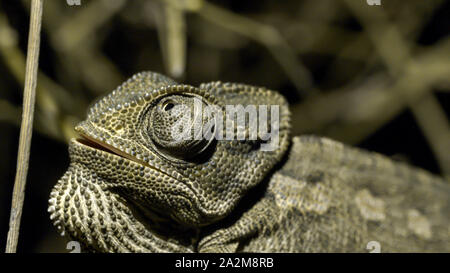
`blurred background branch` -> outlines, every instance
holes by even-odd
[[[422,72],[423,67],[419,65],[411,54],[412,49],[403,38],[398,28],[392,23],[390,23],[385,12],[381,9],[374,10],[367,6],[363,6],[352,0],[344,0],[355,15],[367,30],[368,35],[374,44],[376,50],[392,77],[398,77],[398,75],[404,74],[406,70],[416,70],[418,75]],[[399,95],[405,99],[429,143],[444,174],[450,175],[450,129],[449,124],[444,112],[434,98],[431,92],[434,85],[422,85],[420,75],[410,81],[416,83],[407,89],[398,89]],[[423,89],[424,94],[420,102],[416,100],[410,100],[409,94],[416,92],[415,89]],[[443,77],[450,79],[450,70],[446,70],[447,74]],[[447,48],[447,52],[450,52],[450,48]]]
[[[309,71],[300,61],[296,56],[294,51],[277,29],[268,24],[264,24],[259,22],[231,12],[203,0],[192,0],[188,1],[178,0],[165,0],[169,5],[181,7],[212,23],[260,43],[265,46],[279,63],[295,86],[300,95],[303,95],[317,91],[313,86],[312,78]]]

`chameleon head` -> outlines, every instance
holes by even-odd
[[[63,191],[70,196],[61,198],[71,199],[69,192],[71,186],[74,192],[80,192],[84,188],[99,189],[91,198],[94,203],[97,198],[110,198],[110,195],[117,195],[149,214],[153,213],[173,220],[185,226],[197,227],[210,224],[228,215],[247,191],[259,183],[280,159],[287,149],[289,133],[289,112],[285,100],[275,92],[261,88],[238,84],[227,84],[219,82],[203,84],[198,88],[178,84],[172,80],[156,73],[144,72],[134,76],[92,107],[85,121],[81,122],[76,128],[81,138],[71,140],[69,148],[71,163],[69,169],[54,190],[52,198],[56,198]],[[223,138],[217,137],[219,132],[232,131],[227,124],[226,118],[221,119],[216,115],[205,114],[206,109],[210,110],[215,107],[221,111],[216,112],[222,118],[226,116],[227,105],[255,106],[266,105],[277,105],[279,110],[278,121],[278,145],[276,149],[265,151],[261,145],[268,141],[259,133],[255,139],[229,139],[223,134]],[[204,137],[205,125],[207,130],[214,137]],[[68,180],[78,181],[75,189]],[[246,136],[252,133],[247,130]],[[199,112],[198,107],[204,109]]]

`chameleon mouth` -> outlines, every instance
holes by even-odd
[[[131,160],[135,161],[137,161],[132,158],[128,156],[124,153],[119,151],[119,150],[112,147],[111,146],[101,142],[81,133],[80,133],[78,138],[76,138],[76,141],[84,145],[92,148],[97,150],[101,150],[108,153],[121,157]]]
[[[94,138],[84,133],[79,131],[79,137],[75,139],[75,141],[94,150],[98,150],[120,157],[138,164],[142,166],[145,166],[172,178],[178,180],[177,178],[160,169],[155,167],[128,154],[108,144]]]
[[[120,149],[101,140],[89,134],[85,129],[83,124],[75,127],[75,131],[77,132],[79,137],[74,140],[82,145],[90,148],[95,150],[99,150],[105,152],[114,156],[120,157],[138,164],[152,169],[163,174],[178,180],[177,178],[156,167],[151,164],[120,150]]]

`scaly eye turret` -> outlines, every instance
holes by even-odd
[[[158,152],[163,156],[169,159],[189,159],[203,152],[213,141],[213,137],[205,137],[204,132],[208,130],[213,132],[215,129],[213,116],[206,114],[206,110],[209,105],[203,98],[198,95],[186,93],[180,94],[173,94],[162,97],[153,105],[149,112],[148,133]]]

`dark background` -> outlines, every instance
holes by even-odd
[[[202,1],[168,1],[156,0],[124,1],[81,0],[81,6],[70,6],[64,1],[46,0],[44,6],[36,110],[25,202],[18,248],[18,252],[67,252],[65,244],[51,224],[47,210],[47,201],[51,188],[67,168],[69,161],[66,142],[74,136],[73,125],[84,118],[87,106],[98,97],[109,92],[134,73],[147,70],[168,74],[179,81],[193,85],[216,80],[253,84],[277,90],[287,97],[292,106],[295,134],[314,134],[323,135],[404,161],[439,175],[449,176],[450,133],[448,120],[450,109],[450,82],[449,1],[435,0],[381,0],[382,6],[368,6],[365,0],[305,0],[279,1],[259,0],[209,1],[201,7]],[[17,155],[29,18],[29,1],[0,0],[0,247],[5,247]]]

